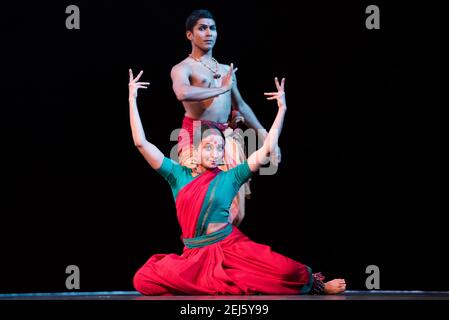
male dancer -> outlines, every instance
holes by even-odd
[[[198,164],[192,148],[195,122],[199,127],[200,122],[214,125],[224,132],[226,139],[226,146],[224,164],[220,169],[227,170],[244,161],[245,157],[242,138],[239,130],[233,130],[239,122],[243,122],[250,128],[261,134],[261,138],[265,139],[267,132],[260,123],[250,107],[242,98],[238,89],[234,72],[233,63],[229,66],[219,63],[213,58],[212,51],[217,38],[217,30],[214,16],[208,10],[194,10],[186,20],[186,37],[191,41],[192,49],[188,57],[172,68],[171,74],[173,85],[173,89],[177,97],[183,104],[185,111],[182,127],[185,131],[181,131],[178,140],[178,149],[179,163],[194,168]],[[250,194],[248,182],[246,183],[235,198],[230,209],[230,219],[235,225],[239,225],[245,214],[244,199]],[[278,147],[274,161],[276,165],[280,160],[280,151]],[[230,126],[228,122],[232,111],[233,118]]]

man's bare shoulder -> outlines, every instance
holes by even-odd
[[[191,70],[192,65],[190,60],[188,57],[172,67],[172,72],[177,72],[175,73],[184,72],[190,72]]]

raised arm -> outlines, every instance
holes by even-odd
[[[173,89],[179,101],[199,101],[215,97],[231,90],[233,83],[233,78],[232,76],[234,72],[232,65],[230,69],[227,74],[223,77],[222,86],[215,88],[205,88],[191,85],[189,80],[190,72],[189,68],[184,65],[180,64],[173,67],[171,71],[171,76],[173,85]]]
[[[278,111],[276,117],[264,142],[263,146],[249,156],[248,161],[249,168],[252,172],[256,172],[260,167],[264,163],[268,160],[270,153],[274,151],[277,146],[279,137],[282,130],[283,124],[284,119],[287,107],[286,105],[284,87],[285,83],[285,79],[283,78],[280,85],[277,78],[275,78],[275,83],[278,91],[276,92],[265,93],[265,95],[270,96],[266,99],[271,100],[277,99]]]
[[[146,89],[150,82],[138,82],[144,71],[140,71],[136,78],[133,78],[132,70],[130,68],[129,73],[129,96],[130,118],[130,122],[132,133],[133,140],[135,145],[153,169],[158,169],[161,167],[164,157],[161,151],[155,146],[151,143],[147,141],[144,130],[142,125],[137,106],[137,101],[138,89]]]

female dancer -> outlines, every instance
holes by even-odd
[[[275,78],[277,92],[265,93],[269,100],[277,100],[278,110],[276,117],[262,147],[249,156],[248,160],[227,171],[222,171],[218,167],[223,158],[225,140],[221,131],[213,126],[202,126],[199,142],[195,145],[197,161],[200,169],[194,172],[189,168],[178,164],[163,155],[160,150],[146,139],[137,108],[136,100],[138,89],[148,88],[149,82],[139,82],[142,72],[135,78],[129,69],[130,80],[129,85],[130,121],[134,143],[151,167],[161,174],[170,185],[176,203],[177,217],[182,230],[182,238],[185,246],[182,254],[155,254],[138,270],[133,279],[135,289],[145,295],[207,295],[230,294],[236,295],[249,294],[335,294],[345,291],[345,280],[337,279],[324,283],[324,277],[319,273],[313,273],[308,266],[272,251],[269,246],[253,242],[229,222],[229,209],[233,199],[240,188],[268,159],[270,152],[276,148],[287,108],[284,93],[285,78],[280,82]]]

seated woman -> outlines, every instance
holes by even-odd
[[[229,222],[229,211],[232,201],[239,189],[268,159],[270,152],[276,148],[287,108],[284,93],[284,78],[280,84],[275,78],[277,92],[266,93],[269,100],[277,99],[278,109],[276,118],[262,147],[249,156],[248,160],[227,171],[222,171],[218,168],[223,158],[225,140],[221,131],[213,126],[202,126],[199,142],[195,147],[200,170],[196,173],[189,168],[178,164],[163,155],[160,150],[146,139],[137,108],[136,100],[138,88],[147,88],[148,82],[138,82],[142,72],[134,79],[130,69],[129,97],[130,105],[130,119],[134,143],[153,169],[163,176],[170,185],[176,203],[177,217],[182,230],[182,238],[185,246],[182,255],[172,254],[155,254],[138,270],[134,277],[134,288],[144,295],[222,295],[227,294],[238,295],[261,294],[336,294],[345,290],[345,280],[337,279],[324,283],[324,277],[319,273],[313,274],[311,268],[299,262],[272,251],[269,246],[253,242]]]

